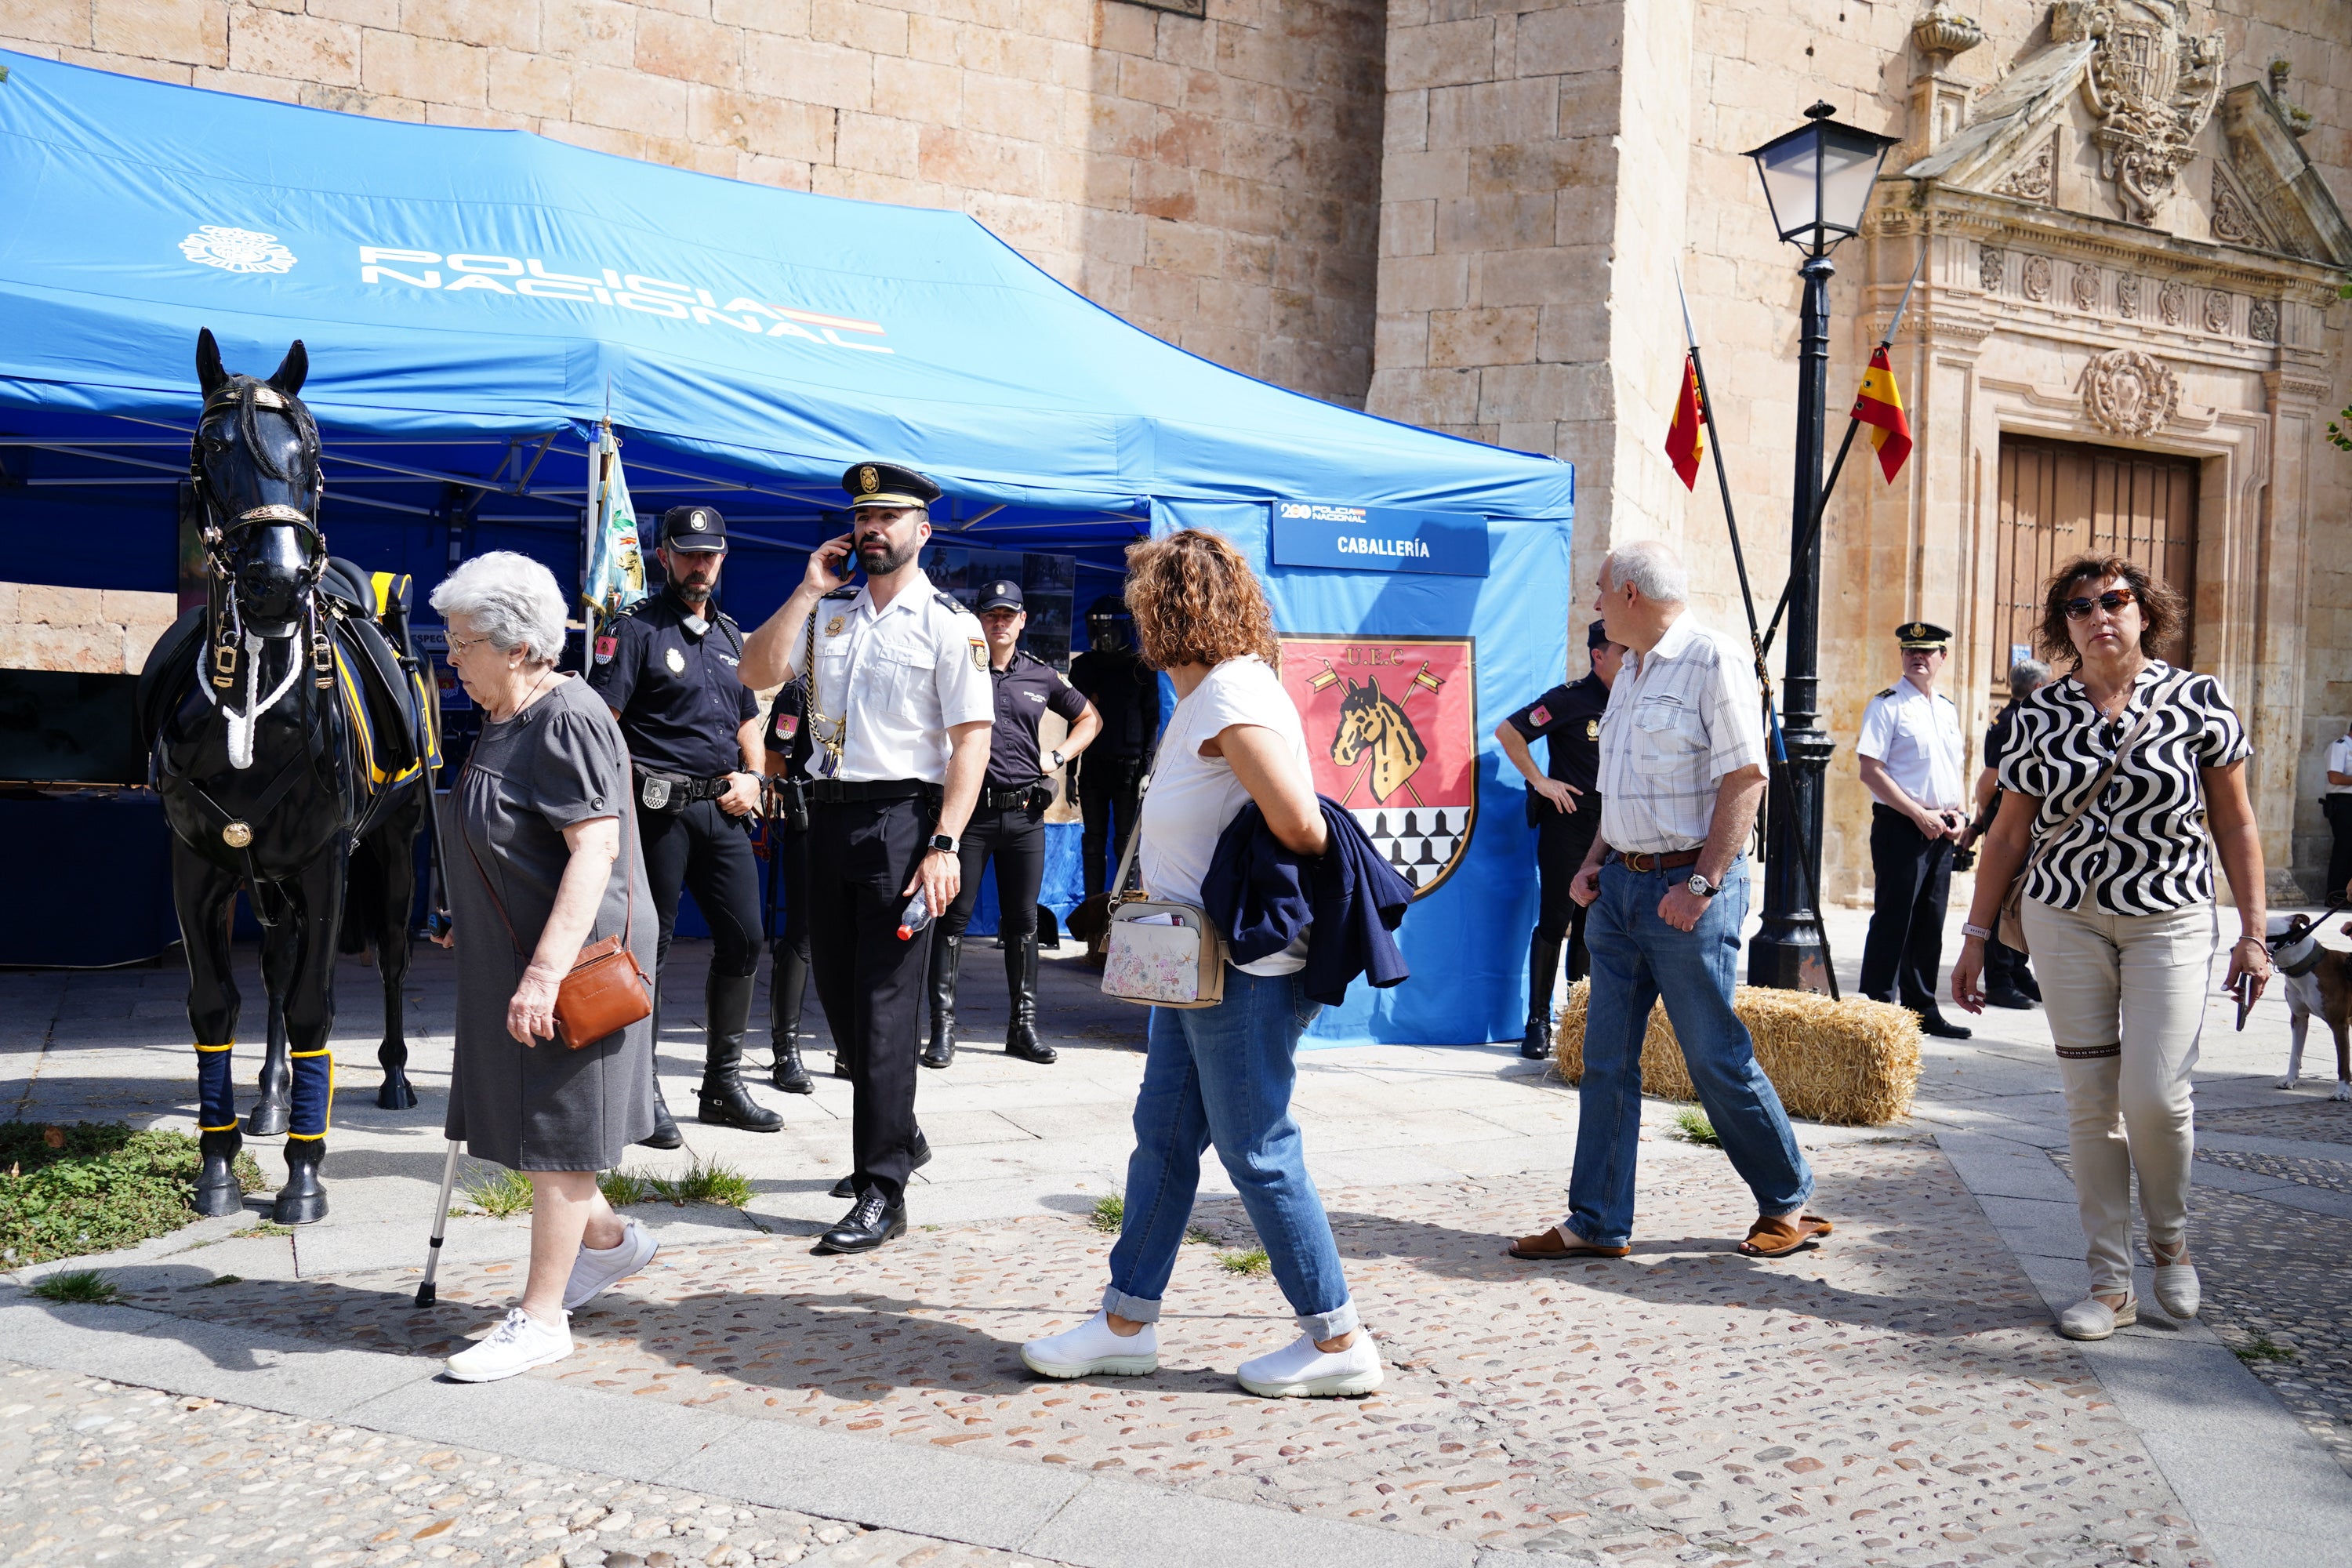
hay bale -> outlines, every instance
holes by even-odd
[[[1835,1124],[1880,1125],[1906,1116],[1921,1064],[1921,1036],[1916,1016],[1906,1008],[1853,996],[1832,1003],[1825,994],[1742,985],[1735,989],[1734,1008],[1753,1038],[1758,1061],[1792,1116]],[[1669,1100],[1693,1101],[1696,1094],[1662,1002],[1652,1012],[1643,1046],[1641,1066],[1643,1092]],[[1554,1052],[1562,1079],[1574,1085],[1583,1077],[1583,1039],[1590,981],[1579,981],[1555,1016]]]

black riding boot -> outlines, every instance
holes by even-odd
[[[741,1080],[740,1064],[755,980],[753,975],[730,976],[712,973],[706,986],[706,1068],[698,1096],[698,1120],[707,1124],[727,1126],[757,1132],[772,1132],[781,1129],[782,1118],[757,1103]]]
[[[799,1026],[804,999],[807,970],[806,962],[780,942],[776,949],[772,972],[772,1086],[786,1093],[813,1094],[814,1084],[800,1057]]]
[[[935,931],[929,959],[928,987],[930,1012],[929,1038],[919,1057],[921,1066],[943,1069],[951,1064],[955,1051],[954,1017],[960,971],[961,935],[950,936]]]
[[[1519,1054],[1525,1059],[1542,1060],[1551,1057],[1552,999],[1554,980],[1558,972],[1562,946],[1561,939],[1537,933],[1531,937],[1529,954],[1529,1000],[1528,1012]]]
[[[655,1009],[652,1020],[651,1086],[655,1118],[654,1131],[637,1142],[639,1145],[663,1151],[675,1150],[683,1146],[684,1139],[667,1105],[660,1080],[658,1057],[662,1037],[662,1019],[658,983],[655,988]]]
[[[1039,944],[1034,932],[1005,944],[1004,965],[1009,998],[1009,1017],[1005,1053],[1042,1066],[1057,1060],[1056,1050],[1041,1043],[1036,1033],[1036,990],[1039,969]]]

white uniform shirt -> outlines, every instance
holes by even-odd
[[[2335,740],[2329,746],[2326,766],[2327,772],[2352,776],[2352,733]],[[2352,795],[2352,784],[2339,785],[2329,783],[2325,793],[2334,795]]]
[[[1601,840],[1619,852],[1673,853],[1700,847],[1708,837],[1720,781],[1735,770],[1766,764],[1760,699],[1749,650],[1728,637],[1702,627],[1685,612],[1646,655],[1629,654],[1601,721],[1599,784],[1602,794]]]
[[[994,702],[984,636],[976,616],[934,588],[918,569],[887,605],[877,610],[866,585],[849,598],[827,596],[814,608],[816,710],[809,718],[817,745],[811,766],[818,775],[855,782],[905,781],[943,784],[951,749],[948,728],[966,722],[993,722]],[[826,744],[846,721],[838,768],[828,774]]]
[[[1858,754],[1881,762],[1891,780],[1922,807],[1929,811],[1963,808],[1967,802],[1963,774],[1965,749],[1956,704],[1939,693],[1930,698],[1906,678],[1873,698],[1865,708],[1857,745]]]

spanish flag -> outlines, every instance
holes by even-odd
[[[1851,417],[1874,427],[1871,437],[1885,482],[1892,483],[1912,450],[1913,443],[1897,384],[1884,346],[1874,349]]]
[[[1665,450],[1675,469],[1687,489],[1693,488],[1706,450],[1706,428],[1695,359],[1687,353],[1681,390],[1665,442]]]

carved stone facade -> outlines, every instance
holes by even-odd
[[[2149,354],[2135,349],[2116,349],[2096,356],[2085,368],[2082,379],[2084,408],[2093,421],[2108,431],[2128,437],[2143,437],[2160,432],[2172,419],[2179,405],[2179,384],[2172,373]]]

